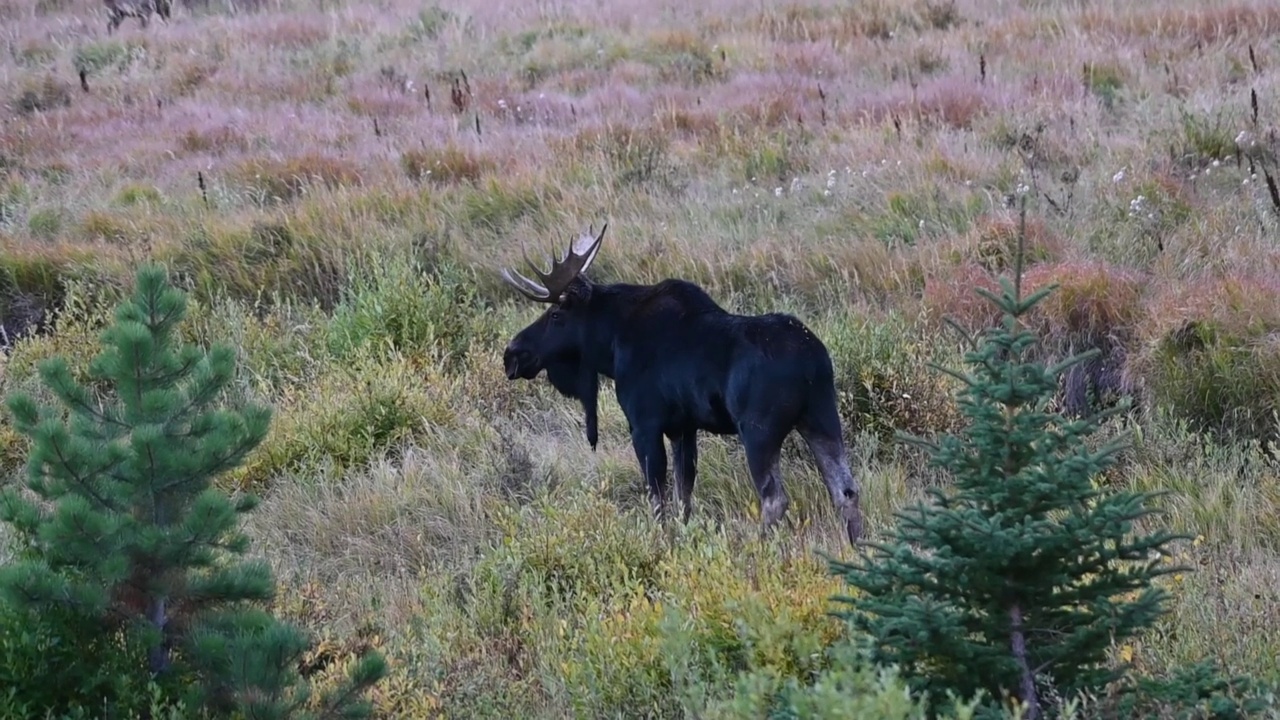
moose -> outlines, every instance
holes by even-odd
[[[154,12],[166,21],[170,19],[171,13],[171,0],[104,0],[109,16],[107,29],[109,35],[128,17],[134,17],[138,19],[142,28],[147,28],[149,21],[149,16]]]
[[[593,283],[584,273],[595,260],[608,226],[606,222],[597,236],[589,232],[572,241],[563,256],[544,273],[521,251],[538,282],[505,267],[501,278],[529,300],[550,306],[532,323],[516,334],[504,350],[503,361],[508,380],[533,380],[545,369],[549,383],[563,396],[582,402],[587,440],[594,451],[598,441],[597,405],[600,374],[614,381],[616,398],[623,410],[654,513],[660,518],[668,513],[667,451],[662,438],[670,442],[676,491],[687,523],[697,469],[697,432],[738,436],[744,448],[748,467],[760,503],[763,533],[784,517],[789,504],[779,468],[782,445],[792,430],[797,430],[812,453],[853,546],[857,547],[862,529],[859,484],[849,468],[837,406],[833,364],[825,344],[792,314],[737,315],[724,310],[702,287],[682,279],[666,279],[652,285]]]

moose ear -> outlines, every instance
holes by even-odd
[[[590,283],[586,282],[577,277],[565,290],[559,297],[559,304],[563,307],[569,308],[585,302],[589,300],[592,290]]]

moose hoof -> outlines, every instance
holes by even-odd
[[[774,527],[786,514],[789,504],[789,499],[785,496],[779,496],[766,499],[762,501],[762,528],[766,530]]]
[[[652,517],[660,523],[666,522],[669,514],[669,509],[665,501],[651,497],[650,502]]]
[[[841,508],[841,514],[842,518],[845,522],[848,538],[851,545],[856,547],[862,535],[863,529],[863,519],[856,494],[854,497],[845,501]]]
[[[846,523],[847,536],[851,547],[857,548],[862,532],[862,525],[860,520],[848,520]]]

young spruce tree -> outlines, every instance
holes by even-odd
[[[134,294],[117,308],[114,322],[102,335],[104,349],[88,367],[98,393],[76,382],[64,358],[55,357],[39,365],[40,376],[68,413],[39,408],[31,396],[16,394],[7,400],[18,430],[32,439],[27,485],[40,500],[36,503],[10,488],[0,496],[0,518],[11,524],[25,542],[18,560],[0,569],[0,601],[38,617],[42,611],[72,612],[108,632],[119,629],[145,642],[150,673],[157,678],[196,678],[192,700],[218,715],[236,710],[251,718],[292,717],[311,698],[295,667],[309,643],[300,630],[276,619],[258,605],[274,595],[274,579],[265,563],[240,560],[250,541],[237,527],[240,515],[257,505],[251,495],[234,502],[212,484],[216,477],[240,463],[266,436],[271,415],[266,408],[250,406],[237,410],[214,407],[234,374],[234,350],[220,345],[207,352],[179,342],[176,331],[186,312],[186,297],[169,283],[161,266],[140,269]],[[383,658],[373,653],[358,663],[345,683],[319,702],[324,710],[355,718],[369,712],[361,694],[385,673]]]
[[[954,479],[953,493],[930,489],[934,501],[902,511],[890,542],[870,545],[869,555],[857,564],[833,561],[833,570],[861,592],[838,599],[852,607],[840,614],[868,635],[875,661],[899,665],[918,691],[927,691],[936,709],[943,709],[948,691],[967,699],[982,689],[993,702],[988,711],[1011,696],[1025,704],[1028,720],[1043,716],[1041,694],[1049,684],[1064,698],[1082,690],[1099,690],[1117,676],[1106,668],[1107,649],[1151,624],[1164,610],[1167,594],[1151,580],[1174,570],[1152,558],[1178,536],[1164,530],[1133,536],[1135,521],[1153,512],[1147,504],[1151,494],[1100,491],[1091,480],[1112,463],[1121,441],[1090,451],[1083,440],[1096,430],[1102,415],[1071,421],[1049,408],[1062,372],[1092,355],[1085,353],[1049,367],[1025,358],[1036,339],[1020,322],[1054,287],[1045,288],[1025,298],[1021,295],[1021,247],[1012,284],[1003,277],[1001,295],[977,290],[1004,313],[1003,327],[994,327],[965,356],[968,374],[944,370],[964,383],[958,402],[969,426],[962,436],[948,435],[933,443],[907,436],[905,440],[931,449],[931,464],[949,470]]]

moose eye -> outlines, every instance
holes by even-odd
[[[558,310],[553,310],[550,314],[550,320],[557,323],[561,321],[563,317],[563,313]]]

